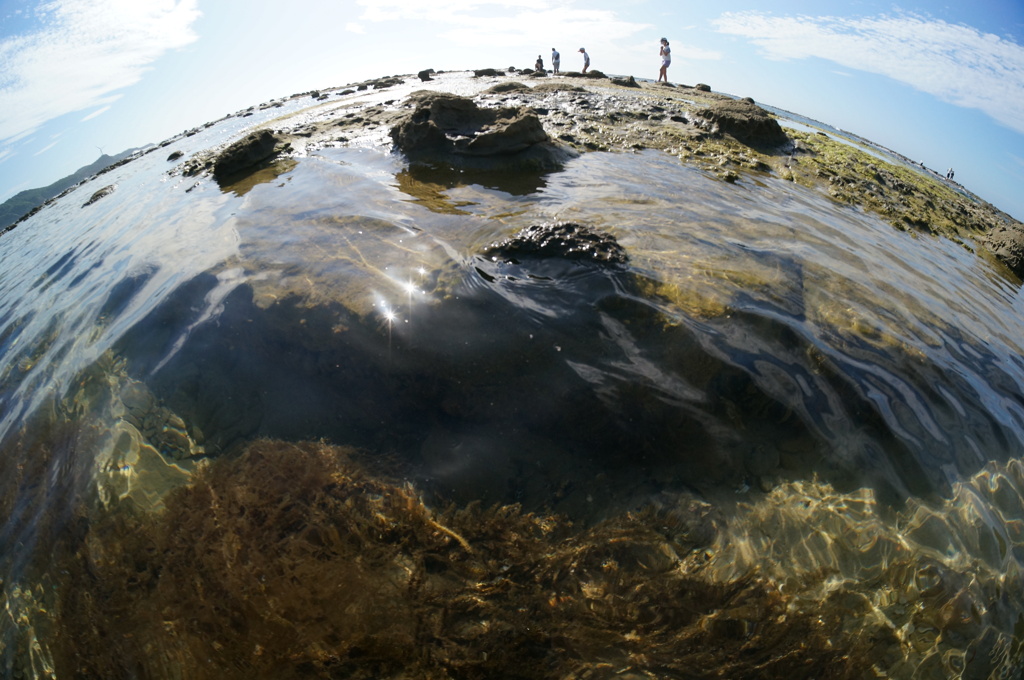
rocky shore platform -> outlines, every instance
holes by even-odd
[[[954,182],[903,162],[895,151],[890,163],[854,142],[823,131],[798,130],[785,125],[753,100],[716,93],[709,86],[656,83],[608,77],[599,72],[552,75],[513,69],[480,69],[475,71],[436,73],[428,69],[416,75],[388,77],[329,90],[303,93],[258,108],[281,106],[290,100],[314,98],[315,105],[274,120],[235,142],[182,160],[169,172],[189,176],[211,175],[219,182],[233,182],[283,156],[304,156],[329,146],[391,146],[415,164],[444,165],[458,169],[502,172],[554,170],[571,157],[593,151],[631,153],[649,149],[662,150],[729,183],[755,182],[772,177],[819,189],[836,201],[878,215],[896,228],[950,239],[971,250],[994,257],[1017,278],[1024,278],[1024,225]]]

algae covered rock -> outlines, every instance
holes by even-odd
[[[987,234],[979,238],[980,243],[991,251],[993,255],[1001,261],[1019,277],[1024,278],[1024,232],[1019,223],[1015,225],[1001,225],[994,228]]]
[[[526,107],[483,108],[471,99],[451,94],[435,92],[419,92],[410,97],[413,109],[389,131],[396,147],[413,160],[438,161],[460,166],[520,168],[530,166],[554,168],[566,154],[552,144],[536,113]]]
[[[483,253],[486,257],[513,262],[523,258],[560,258],[614,265],[624,265],[629,261],[626,251],[611,235],[577,223],[565,222],[529,226],[510,238],[488,246]]]
[[[114,192],[116,185],[109,185],[100,189],[93,193],[89,200],[82,205],[83,208],[92,205],[101,199]]]
[[[493,86],[484,91],[484,94],[502,94],[511,92],[520,93],[530,92],[532,88],[529,86],[517,81],[506,81]]]
[[[638,84],[633,76],[629,76],[625,78],[613,78],[612,83],[623,87],[636,88],[642,87]]]
[[[738,100],[724,99],[708,104],[694,112],[695,122],[709,132],[727,134],[750,146],[779,146],[787,143],[788,139],[778,122],[766,111],[749,100]]]
[[[280,139],[270,130],[263,129],[251,133],[242,139],[228,147],[215,159],[213,166],[214,178],[221,179],[237,175],[270,158],[277,152]]]

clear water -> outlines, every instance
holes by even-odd
[[[247,119],[231,119],[85,184],[0,239],[0,472],[6,475],[0,568],[6,608],[0,619],[8,677],[50,676],[56,624],[46,557],[86,509],[128,499],[144,512],[159,512],[168,490],[186,483],[200,460],[230,457],[254,439],[319,440],[351,446],[391,460],[431,506],[479,500],[565,515],[583,527],[677,493],[700,499],[722,517],[706,574],[724,582],[754,572],[801,592],[794,602],[814,607],[839,590],[859,597],[861,618],[884,621],[900,640],[878,666],[891,677],[1015,677],[1021,657],[1024,387],[1020,284],[962,245],[900,231],[813,191],[765,176],[724,184],[661,153],[585,154],[558,172],[536,177],[481,176],[409,168],[383,146],[330,148],[279,164],[233,187],[169,175],[167,153],[202,149],[238,132]],[[506,264],[476,254],[527,225],[557,220],[585,223],[615,236],[631,256],[627,269],[610,269],[555,261]],[[117,190],[87,208],[82,205],[104,184]],[[137,410],[158,422],[140,426]]]

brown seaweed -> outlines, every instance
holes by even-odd
[[[581,529],[559,516],[525,513],[517,506],[427,508],[413,487],[372,475],[354,451],[317,443],[259,441],[238,457],[206,465],[190,485],[172,492],[162,513],[144,514],[128,503],[103,511],[63,553],[53,652],[58,677],[219,678],[654,678],[860,678],[871,665],[871,647],[892,642],[844,634],[844,616],[858,613],[844,606],[828,606],[819,612],[794,612],[786,593],[754,574],[723,584],[701,575],[712,534],[700,503],[653,506]]]

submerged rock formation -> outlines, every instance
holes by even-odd
[[[628,257],[624,248],[609,234],[597,231],[589,227],[569,222],[529,226],[512,237],[486,247],[483,253],[486,257],[514,262],[522,258],[545,258],[554,257],[605,264],[623,265],[628,262]]]

